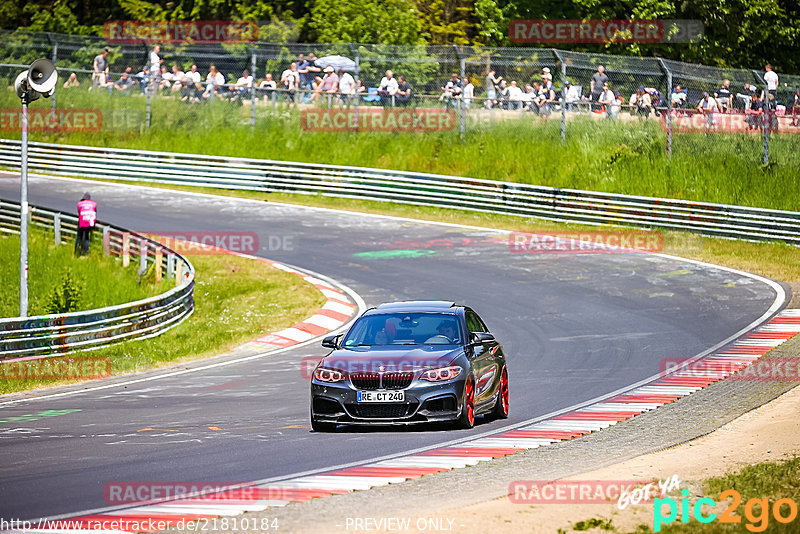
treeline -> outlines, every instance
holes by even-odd
[[[259,21],[261,39],[276,42],[355,42],[389,44],[415,44],[513,46],[508,37],[509,21],[516,19],[695,19],[705,24],[704,40],[696,44],[629,44],[557,45],[577,51],[660,57],[723,67],[760,68],[769,61],[779,72],[800,73],[800,2],[796,0],[548,0],[160,0],[0,0],[0,24],[4,30],[22,28],[38,31],[102,35],[103,23],[113,20],[241,20]]]

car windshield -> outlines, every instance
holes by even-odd
[[[461,335],[457,317],[452,314],[430,313],[395,313],[393,314],[376,314],[363,317],[356,322],[343,341],[343,347],[368,346],[425,345],[436,345],[457,344],[461,343]]]

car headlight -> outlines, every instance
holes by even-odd
[[[434,381],[444,381],[456,378],[462,372],[462,368],[458,366],[449,366],[451,367],[446,367],[428,370],[422,373],[420,377],[421,380]]]
[[[314,372],[314,376],[317,380],[325,382],[339,382],[344,380],[344,373],[338,370],[324,367],[317,367]]]

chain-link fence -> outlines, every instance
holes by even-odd
[[[776,90],[769,87],[763,70],[726,69],[659,59],[582,53],[531,47],[499,48],[455,46],[406,46],[355,44],[279,44],[259,42],[248,44],[110,45],[100,37],[18,32],[2,32],[0,78],[10,90],[18,73],[37,57],[53,59],[60,73],[57,91],[49,103],[50,114],[32,112],[34,130],[38,120],[44,131],[90,131],[94,128],[109,131],[143,131],[150,129],[204,128],[212,132],[231,126],[256,126],[261,122],[290,125],[308,131],[340,131],[355,132],[450,131],[464,139],[471,133],[504,126],[510,120],[542,125],[540,135],[566,137],[589,119],[610,124],[638,124],[669,153],[685,151],[702,157],[703,151],[734,151],[768,164],[771,154],[796,154],[800,100],[800,76],[780,75]],[[2,95],[3,130],[14,131],[18,102],[12,90]]]

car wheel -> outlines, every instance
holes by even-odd
[[[463,429],[469,429],[474,427],[474,383],[471,377],[465,382],[464,397],[461,414],[456,424],[457,427]]]
[[[500,384],[498,390],[498,398],[492,412],[493,417],[497,419],[504,419],[508,418],[509,408],[509,393],[507,369],[504,367],[501,375]]]
[[[311,420],[311,424],[313,432],[318,432],[322,433],[335,431],[337,425],[335,423],[321,422],[314,419],[312,414]]]

